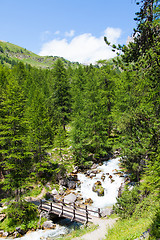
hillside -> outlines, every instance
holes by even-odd
[[[12,44],[8,42],[2,41],[0,39],[0,61],[1,63],[10,67],[16,64],[16,62],[22,61],[24,64],[28,64],[34,67],[47,69],[52,69],[57,58],[61,58],[60,57],[54,56],[55,57],[49,56],[40,56],[26,49],[16,45]],[[65,67],[69,67],[70,66],[75,67],[79,65],[79,63],[77,62],[71,62],[63,58],[60,59],[63,61]]]

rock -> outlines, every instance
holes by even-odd
[[[90,178],[92,178],[96,176],[96,174],[92,172],[90,175]]]
[[[111,208],[105,208],[107,209],[103,209],[101,213],[101,216],[104,217],[109,216],[113,213],[113,209]]]
[[[118,197],[121,197],[121,195],[124,189],[124,185],[125,187],[124,183],[121,183],[121,187],[120,185],[118,192]]]
[[[101,177],[101,178],[104,182],[105,178],[104,172]]]
[[[70,204],[75,202],[77,198],[77,196],[75,194],[71,193],[70,194],[65,196],[64,198],[64,202],[67,203],[69,203]]]
[[[115,180],[111,178],[111,180],[110,178],[111,182],[112,184]]]
[[[75,166],[73,171],[74,175],[76,173],[78,173],[78,166]]]
[[[8,232],[4,232],[3,230],[0,230],[0,237],[6,237],[10,234]]]
[[[96,169],[98,165],[94,163],[91,168],[92,169]]]
[[[76,189],[76,182],[74,181],[68,181],[67,186],[69,189]]]
[[[47,221],[45,221],[42,226],[42,229],[54,229],[56,226],[56,224],[53,224],[53,222],[49,220]]]
[[[19,234],[24,235],[25,234],[24,229],[23,231],[20,227],[16,227],[16,230]]]
[[[59,185],[61,185],[67,187],[67,179],[65,178],[59,180]]]
[[[90,176],[91,172],[91,170],[87,170],[86,175],[89,176]]]
[[[92,170],[91,173],[97,174],[98,172],[98,170],[96,169],[94,170]]]
[[[89,198],[85,200],[85,204],[92,204],[93,202],[94,201],[90,198]]]
[[[95,183],[94,184],[92,188],[92,191],[97,193],[99,197],[100,196],[104,196],[104,188],[102,186],[100,181],[98,181]]]
[[[13,237],[16,238],[20,237],[21,235],[22,234],[18,233],[18,231],[16,231],[13,233]]]
[[[47,192],[45,196],[46,201],[47,200],[51,198],[52,197],[51,193]]]
[[[81,196],[77,196],[76,202],[77,201],[83,201],[83,197]]]
[[[64,195],[64,187],[61,185],[60,184],[59,191],[59,195]]]
[[[49,213],[45,211],[41,211],[40,215],[41,219],[42,217],[48,219],[49,219]]]
[[[8,237],[9,233],[8,232],[4,232],[3,235],[3,237]]]
[[[51,195],[58,195],[58,191],[55,189],[53,189],[51,193],[53,194]]]
[[[100,181],[98,181],[94,184],[97,185],[102,185]]]

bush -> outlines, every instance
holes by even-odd
[[[6,210],[6,213],[7,217],[2,226],[0,227],[4,227],[6,231],[14,231],[16,227],[21,227],[22,230],[26,231],[33,228],[35,229],[37,228],[38,220],[39,220],[38,215],[38,210],[36,206],[32,203],[24,201],[19,201],[21,202],[14,202],[10,204]]]
[[[114,206],[113,208],[114,212],[120,216],[122,218],[129,218],[134,212],[136,208],[136,204],[139,203],[140,199],[138,188],[136,185],[131,191],[126,185],[126,188],[122,194],[123,195],[119,198],[117,198],[117,202]]]

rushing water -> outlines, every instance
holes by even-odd
[[[92,206],[95,208],[104,208],[108,206],[111,206],[116,203],[116,198],[118,194],[118,190],[122,182],[124,182],[124,178],[120,177],[118,174],[114,174],[119,170],[119,158],[115,158],[108,161],[104,162],[102,166],[97,167],[97,169],[101,170],[101,172],[95,175],[97,176],[90,178],[81,173],[78,174],[78,179],[80,180],[81,184],[79,188],[77,188],[77,192],[79,190],[82,195],[84,200],[90,198],[94,201],[93,202]],[[104,196],[97,196],[97,193],[93,192],[92,188],[95,182],[100,181],[101,181],[104,190]],[[104,181],[100,180],[103,174],[105,177]],[[109,179],[110,174],[112,177],[112,183],[110,177]]]
[[[118,192],[118,190],[121,184],[124,180],[124,179],[117,174],[113,174],[118,170],[119,170],[119,158],[115,158],[108,161],[104,162],[102,166],[98,166],[97,169],[102,170],[95,176],[96,177],[90,178],[81,173],[78,174],[78,179],[79,179],[81,183],[79,187],[77,187],[76,192],[77,192],[81,193],[84,200],[90,198],[93,200],[92,208],[96,209],[99,208],[103,209],[104,208],[108,206],[111,206],[116,203],[116,199]],[[77,227],[80,224],[77,224],[66,219],[62,219],[57,225],[55,229],[51,230],[36,230],[38,231],[28,233],[24,236],[20,238],[15,238],[18,240],[50,240],[57,239],[58,236],[63,235],[67,233],[73,228]],[[102,185],[104,189],[104,196],[98,196],[97,193],[93,192],[92,190],[93,184],[97,181],[101,181]],[[102,174],[106,176],[105,177],[104,181],[102,181],[101,176],[102,178]],[[112,183],[110,177],[109,179],[109,175],[111,175],[113,180]],[[5,238],[0,238],[0,239],[4,239]],[[9,238],[6,239],[10,240]]]

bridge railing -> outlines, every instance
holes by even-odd
[[[71,208],[72,210],[72,220],[74,220],[77,215],[81,217],[84,217],[85,215],[86,220],[86,224],[88,222],[89,218],[89,214],[93,213],[98,214],[98,217],[102,217],[101,216],[100,208],[98,208],[98,211],[90,210],[86,204],[85,208],[77,206],[74,201],[74,203],[72,205],[66,202],[64,202],[64,198],[62,201],[60,201],[54,198],[52,202],[47,203],[43,204],[41,199],[40,202],[40,208],[44,207],[42,206],[47,206],[48,211],[51,212],[54,210],[52,209],[59,209],[60,213],[59,216],[61,216],[65,213],[63,212],[65,211],[66,214],[66,212],[71,213]],[[65,207],[65,210],[64,210],[64,206],[69,207],[68,211]],[[55,207],[54,203],[58,203],[57,204]],[[76,210],[78,211],[80,212],[76,212]],[[84,214],[83,213],[84,211]]]

